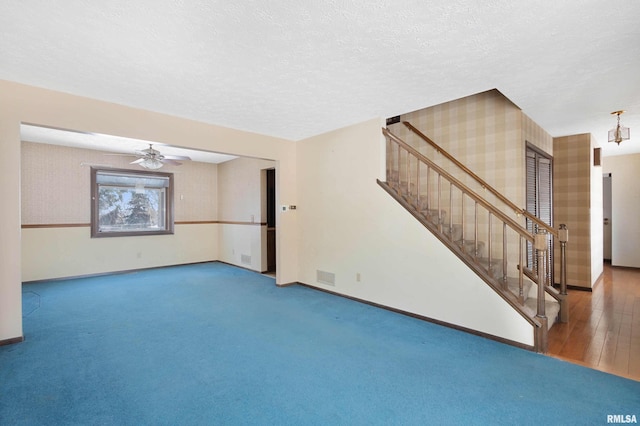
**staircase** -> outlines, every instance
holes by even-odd
[[[455,176],[386,129],[382,129],[387,142],[386,182],[377,182],[383,188],[530,323],[534,330],[534,351],[545,353],[548,345],[547,332],[556,321],[568,322],[568,310],[566,292],[565,245],[569,234],[564,224],[557,231],[529,213],[519,208],[407,122],[403,122],[408,128],[452,163],[459,172]],[[561,276],[560,291],[555,289],[549,272],[553,256],[548,256],[549,238],[556,238],[561,246]],[[497,202],[491,203],[463,182],[474,182],[490,193]],[[527,250],[535,250],[535,265],[527,265],[526,256]],[[525,218],[534,223],[535,234],[528,231],[523,223]]]

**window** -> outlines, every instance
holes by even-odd
[[[91,168],[91,237],[105,237],[168,234],[173,234],[173,175],[170,173],[130,170]]]

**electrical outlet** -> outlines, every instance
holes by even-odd
[[[361,275],[362,274],[358,273],[356,275],[356,281],[359,282],[361,281]]]

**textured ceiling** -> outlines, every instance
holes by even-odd
[[[394,1],[345,0],[265,2],[261,1],[163,0],[120,0],[97,2],[85,0],[3,0],[0,4],[0,78],[259,133],[297,140],[375,117],[393,116],[494,88],[500,90],[534,120],[554,136],[591,132],[604,147],[605,156],[629,151],[640,144],[640,2],[636,0],[605,2],[601,0],[520,2],[496,0],[476,1]],[[616,122],[609,112],[621,109],[627,110],[621,121],[631,129],[632,140],[617,147],[606,143],[607,131]]]

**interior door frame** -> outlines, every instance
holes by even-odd
[[[276,238],[276,194],[277,186],[276,174],[277,172],[275,167],[272,168],[264,169],[265,200],[266,218],[266,253],[267,265],[266,272],[275,273],[277,269]]]

